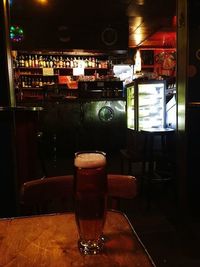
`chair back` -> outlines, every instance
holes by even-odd
[[[30,181],[27,182],[22,185],[20,197],[21,211],[22,215],[39,214],[69,211],[74,209],[73,190],[73,175],[67,175],[63,176],[60,176],[43,178]],[[110,208],[119,209],[120,201],[122,199],[133,199],[137,194],[137,185],[136,178],[130,175],[108,174],[108,195]]]

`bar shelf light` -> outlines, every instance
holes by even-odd
[[[137,73],[141,72],[141,57],[140,52],[138,49],[135,56],[135,57],[134,73],[136,74]]]

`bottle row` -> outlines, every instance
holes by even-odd
[[[16,88],[42,88],[46,85],[53,85],[57,83],[57,81],[56,77],[50,77],[46,76],[40,77],[33,77],[21,76],[19,80],[18,79],[18,84],[16,84]]]
[[[94,56],[88,57],[80,57],[82,56],[75,57],[62,55],[62,56],[47,55],[29,54],[30,55],[22,54],[18,54],[14,62],[15,67],[34,68],[78,68],[76,67],[85,68],[108,68],[109,64],[109,60],[100,59],[93,57]]]

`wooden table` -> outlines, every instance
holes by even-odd
[[[147,251],[139,239],[136,233],[126,217],[123,213],[112,211],[108,211],[104,234],[106,238],[106,242],[104,252],[98,255],[88,255],[84,256],[79,253],[77,246],[78,235],[75,222],[75,218],[73,213],[45,215],[39,216],[24,217],[4,219],[0,219],[0,266],[12,267],[65,267],[72,266],[83,267],[133,267],[155,267],[153,262]]]

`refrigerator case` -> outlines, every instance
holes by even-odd
[[[166,81],[162,80],[161,81],[157,80],[149,81],[136,81],[126,85],[126,92],[127,96],[126,100],[127,110],[127,128],[138,131],[145,129],[158,128],[165,128],[166,124],[165,112],[166,106],[165,108],[166,103],[165,99]]]

